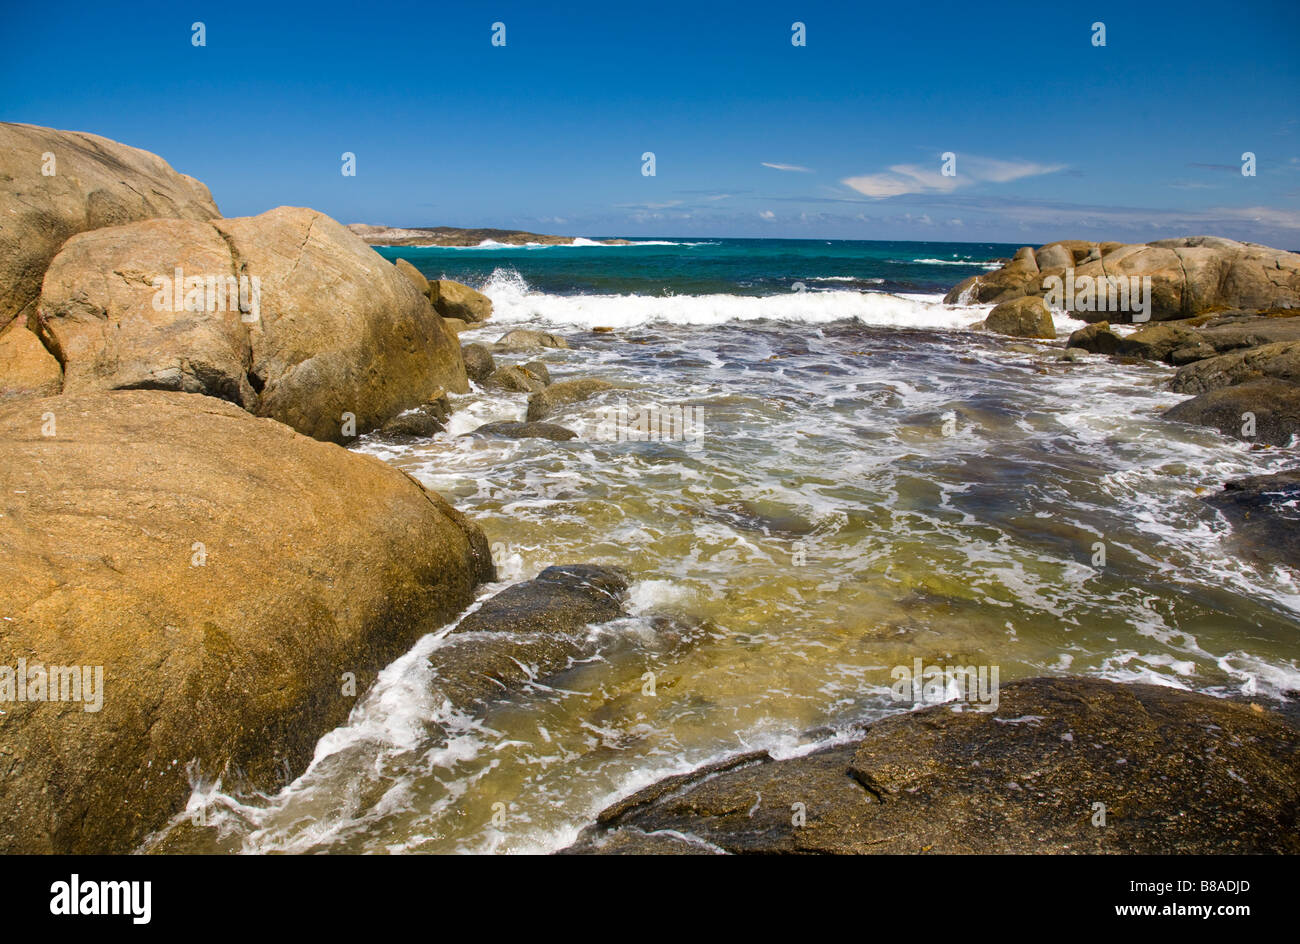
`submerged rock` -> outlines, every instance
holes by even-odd
[[[377,460],[325,444],[211,397],[158,391],[121,391],[0,403],[0,621],[0,665],[91,666],[103,671],[99,711],[75,701],[6,701],[0,719],[0,852],[127,853],[184,807],[194,777],[239,779],[253,789],[276,787],[287,771],[302,771],[322,734],[342,723],[380,669],[472,602],[474,585],[494,577],[487,540],[480,529],[415,480]]]
[[[614,568],[585,564],[546,567],[536,578],[514,585],[489,598],[479,609],[465,617],[430,655],[437,689],[459,710],[470,710],[564,670],[576,659],[590,652],[587,627],[623,617],[628,586],[625,574]]]
[[[1282,717],[1240,704],[1157,686],[1127,685],[1085,678],[1038,678],[1003,685],[996,713],[956,712],[942,704],[871,723],[861,739],[782,761],[757,752],[658,783],[606,809],[568,851],[572,853],[698,852],[705,853],[1086,853],[1199,854],[1300,852],[1300,835],[1293,826],[1300,811],[1300,756],[1294,748],[1299,731]]]
[[[505,421],[485,424],[466,435],[502,437],[507,438],[541,438],[558,441],[564,441],[577,438],[577,433],[560,425],[543,422],[513,422]]]
[[[1300,570],[1300,467],[1276,473],[1246,477],[1228,481],[1221,492],[1208,497],[1204,500],[1221,510],[1231,523],[1239,549],[1255,559],[1270,563],[1280,563]]]
[[[604,380],[592,378],[558,381],[529,397],[526,420],[531,421],[543,419],[562,407],[588,399],[598,393],[615,388],[613,384]]]

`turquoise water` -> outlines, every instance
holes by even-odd
[[[378,249],[387,259],[405,258],[430,277],[444,277],[476,286],[486,284],[496,270],[516,270],[534,290],[554,294],[708,295],[713,294],[763,295],[790,291],[801,281],[808,290],[841,289],[927,294],[945,291],[962,278],[988,270],[992,259],[1011,257],[1017,245],[925,242],[730,239],[694,240],[639,240],[635,246],[562,246],[446,248],[386,247]]]

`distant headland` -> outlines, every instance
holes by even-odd
[[[347,224],[350,230],[372,246],[442,246],[453,247],[476,246],[489,242],[513,245],[539,244],[546,245],[574,245],[578,238],[573,237],[539,234],[523,231],[486,228],[424,227],[403,228],[361,223]],[[630,245],[629,240],[617,239],[583,240],[584,244],[593,243],[604,245]]]

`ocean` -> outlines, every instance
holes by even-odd
[[[494,317],[460,339],[490,343],[511,327],[535,327],[567,337],[572,349],[497,358],[500,364],[543,359],[555,378],[602,377],[619,387],[552,417],[580,435],[570,442],[462,437],[482,423],[522,418],[527,395],[479,390],[457,397],[449,430],[430,440],[398,445],[370,435],[351,447],[404,469],[480,522],[492,543],[501,579],[484,596],[555,563],[591,562],[621,566],[631,575],[630,617],[593,628],[588,658],[473,717],[460,715],[441,698],[426,655],[442,643],[434,632],[388,668],[345,725],[321,739],[312,768],[272,797],[226,797],[217,786],[193,799],[222,830],[193,851],[546,852],[565,846],[608,802],[662,778],[741,751],[765,748],[782,757],[850,735],[857,723],[907,708],[891,697],[892,670],[915,662],[997,667],[1001,679],[1069,673],[1267,699],[1300,687],[1298,575],[1237,553],[1227,523],[1201,499],[1230,478],[1293,466],[1296,450],[1258,448],[1158,417],[1182,398],[1166,389],[1172,370],[1160,364],[1057,360],[1060,349],[972,331],[989,308],[943,305],[945,290],[1015,252],[1011,245],[793,240],[657,239],[633,246],[385,248],[382,255],[479,288],[494,300]],[[693,438],[614,442],[598,433],[610,409],[689,408],[703,419]],[[1059,315],[1060,335],[1081,324]]]

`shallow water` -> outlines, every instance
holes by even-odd
[[[1172,371],[1161,366],[1055,362],[1059,347],[1022,351],[1005,339],[957,329],[984,314],[913,298],[754,299],[791,318],[688,324],[657,320],[642,300],[540,297],[505,278],[497,281],[494,324],[461,337],[492,342],[512,321],[562,331],[575,349],[544,353],[553,378],[603,376],[622,387],[549,418],[580,433],[570,442],[460,437],[483,422],[522,418],[525,395],[476,392],[457,398],[451,428],[430,441],[400,447],[365,438],[355,447],[407,470],[480,522],[492,543],[502,579],[484,597],[553,563],[594,562],[621,566],[632,576],[631,617],[592,630],[589,658],[474,717],[458,716],[441,702],[425,655],[441,642],[436,632],[387,669],[346,726],[323,738],[311,769],[275,797],[231,798],[210,784],[191,799],[217,828],[193,832],[181,845],[197,851],[542,852],[562,847],[608,802],[658,778],[734,752],[764,747],[785,755],[849,732],[853,724],[904,708],[889,695],[893,666],[927,663],[997,666],[1002,681],[1039,674],[1082,674],[1268,699],[1299,686],[1300,574],[1247,563],[1232,552],[1228,526],[1200,497],[1229,478],[1294,465],[1298,450],[1257,449],[1157,417],[1182,398],[1163,389]],[[699,442],[608,442],[595,439],[604,410],[623,399],[633,414],[649,404],[698,406],[705,420]],[[814,321],[817,307],[860,309],[854,319]],[[617,334],[590,333],[602,311],[623,326]],[[900,330],[898,312],[941,327]]]

